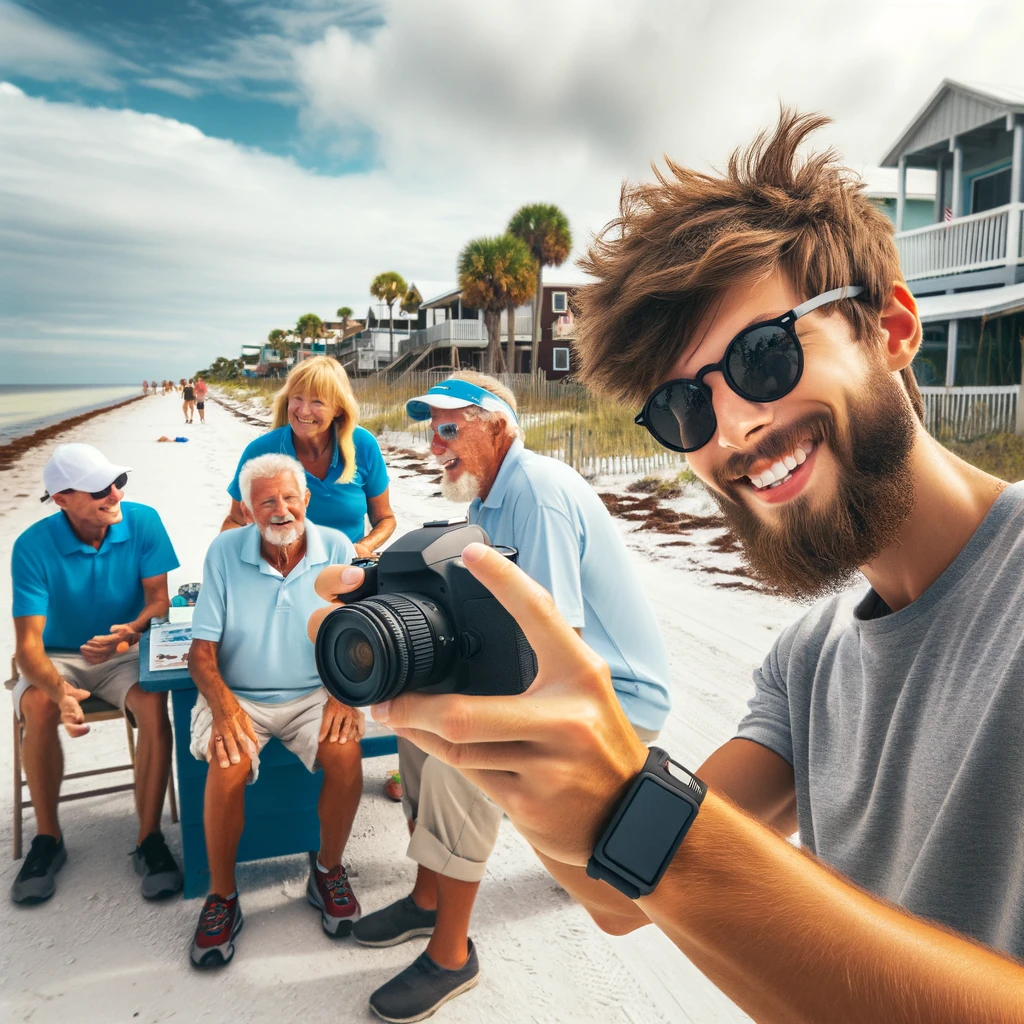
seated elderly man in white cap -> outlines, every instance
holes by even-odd
[[[189,956],[197,967],[222,967],[234,957],[234,939],[244,923],[235,883],[236,853],[243,829],[245,785],[257,780],[260,750],[274,736],[312,772],[322,768],[324,776],[319,798],[320,848],[311,855],[306,898],[319,912],[324,931],[331,936],[348,936],[361,911],[341,859],[363,791],[360,740],[364,730],[364,714],[331,698],[318,677],[313,646],[306,634],[306,620],[322,603],[313,586],[320,570],[331,563],[348,563],[356,553],[347,535],[305,519],[310,495],[302,465],[290,456],[271,452],[245,462],[238,479],[247,526],[218,534],[207,552],[203,585],[193,619],[189,668],[200,694],[192,714],[190,750],[197,759],[209,762],[204,795],[204,825],[212,888],[201,911]]]
[[[11,889],[12,900],[26,904],[45,902],[55,891],[55,875],[67,858],[57,811],[64,764],[57,726],[62,724],[70,737],[88,733],[80,703],[92,694],[130,714],[138,729],[135,775],[139,829],[132,864],[142,877],[142,896],[153,900],[179,892],[182,878],[159,828],[170,768],[172,740],[165,693],[149,693],[139,688],[138,638],[153,617],[164,617],[169,606],[167,573],[179,564],[161,519],[152,507],[123,501],[130,469],[110,463],[96,448],[82,443],[59,446],[44,468],[45,502],[52,500],[59,511],[33,524],[17,538],[12,553],[13,609],[19,679],[13,692],[15,710],[24,726],[22,759],[37,822],[37,834]]]

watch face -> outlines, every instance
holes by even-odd
[[[666,859],[675,852],[677,839],[687,826],[694,813],[692,805],[677,793],[650,777],[643,779],[613,833],[604,843],[603,856],[648,886],[655,883]]]

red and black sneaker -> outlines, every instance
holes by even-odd
[[[206,899],[200,916],[190,954],[192,963],[199,967],[216,967],[223,966],[230,962],[235,952],[234,939],[243,926],[243,918],[237,895],[229,899],[212,892]]]
[[[309,852],[310,872],[307,888],[307,898],[309,903],[321,912],[322,927],[327,934],[333,937],[343,937],[349,935],[355,922],[360,919],[361,909],[351,887],[345,868],[340,864],[330,871],[322,872],[317,868],[317,853]]]

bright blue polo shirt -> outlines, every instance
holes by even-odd
[[[132,622],[146,604],[141,580],[164,574],[180,566],[169,537],[156,510],[143,504],[121,501],[122,521],[109,527],[98,550],[78,539],[62,511],[34,523],[17,538],[12,551],[13,617],[45,615],[43,642],[47,649],[75,651],[94,636],[109,634],[111,625]]]
[[[339,530],[355,542],[366,536],[367,499],[379,496],[389,487],[387,469],[376,438],[364,428],[356,426],[353,439],[356,455],[356,474],[348,485],[337,482],[345,468],[336,441],[326,478],[322,481],[307,472],[306,477],[311,496],[307,511],[307,519],[319,525]],[[255,457],[270,453],[281,453],[296,458],[292,428],[287,424],[255,439],[244,450],[228,490],[232,498],[241,502],[239,475],[244,464]]]
[[[277,703],[301,697],[322,685],[315,668],[314,648],[306,633],[310,614],[325,605],[313,589],[318,572],[328,564],[349,563],[356,554],[351,541],[341,532],[306,521],[306,554],[286,578],[261,557],[259,531],[255,524],[221,533],[211,542],[204,564],[203,583],[192,620],[192,638],[218,642],[218,665],[224,682],[237,695],[256,702]]]
[[[580,629],[583,641],[609,664],[615,691],[630,723],[645,729],[660,731],[668,714],[670,671],[664,642],[621,537],[611,517],[591,486],[568,465],[525,449],[521,441],[516,441],[505,457],[485,502],[475,498],[469,508],[469,521],[484,528],[494,544],[513,546],[519,551],[518,565],[551,593],[557,607],[570,625]]]

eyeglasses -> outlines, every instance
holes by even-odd
[[[759,403],[775,402],[794,390],[803,373],[803,352],[794,325],[798,319],[826,304],[863,293],[861,286],[846,286],[825,292],[795,307],[778,318],[753,324],[731,340],[721,361],[701,368],[694,379],[675,379],[665,382],[652,392],[634,422],[645,427],[662,446],[683,453],[697,451],[709,442],[717,430],[717,420],[713,409],[711,388],[704,382],[704,376],[720,370],[729,388],[748,401]]]
[[[128,480],[128,473],[122,473],[110,484],[105,488],[100,491],[94,492],[88,492],[91,498],[95,500],[106,498],[110,493],[113,488],[120,490],[124,489]]]
[[[448,442],[454,441],[459,436],[459,424],[454,422],[446,422],[437,425],[435,430],[438,435],[443,441]]]

